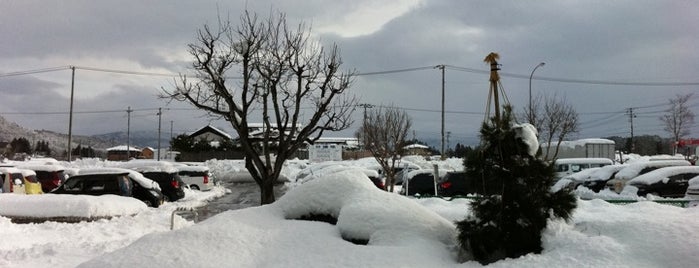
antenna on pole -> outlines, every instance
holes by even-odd
[[[498,87],[500,78],[498,72],[500,70],[499,65],[497,61],[499,59],[499,55],[494,52],[489,53],[484,60],[484,62],[489,63],[491,67],[489,96],[493,95],[495,114],[495,119],[497,123],[500,119],[500,108],[498,92],[499,92]],[[489,107],[486,112],[487,117],[490,113]],[[488,101],[488,107],[490,102]]]
[[[157,145],[158,143],[157,161],[160,161],[161,141],[161,124],[162,112],[162,108],[158,108],[158,140]]]

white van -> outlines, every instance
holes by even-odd
[[[585,169],[597,167],[601,167],[614,164],[612,160],[607,158],[562,158],[554,161],[555,178],[559,179],[563,177],[580,171]]]

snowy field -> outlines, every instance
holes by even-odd
[[[409,198],[379,190],[361,173],[354,171],[326,174],[313,174],[314,178],[302,184],[288,183],[290,190],[274,204],[225,212],[196,224],[176,216],[175,230],[170,230],[170,216],[177,207],[198,207],[230,190],[218,186],[209,192],[187,191],[184,199],[155,208],[148,208],[127,198],[111,196],[69,200],[61,196],[42,195],[34,198],[54,199],[51,206],[25,205],[26,201],[0,195],[0,212],[12,209],[46,216],[49,211],[90,216],[121,215],[108,219],[77,223],[13,224],[9,218],[0,217],[0,267],[367,267],[481,267],[479,263],[472,261],[460,263],[454,221],[462,220],[469,211],[468,199],[458,199],[448,201],[437,198]],[[552,221],[544,234],[544,250],[542,254],[532,254],[516,259],[508,259],[489,265],[495,267],[696,267],[699,262],[699,207],[683,208],[651,202],[639,202],[626,205],[611,204],[595,198],[625,198],[609,191],[598,194],[579,190],[578,194],[594,200],[580,200],[571,222]],[[239,161],[208,161],[207,164],[218,179],[239,182],[250,180]],[[460,169],[461,160],[429,161],[414,158],[409,161],[423,168]],[[284,177],[291,178],[310,165],[303,161],[289,161],[284,170]],[[93,160],[72,162],[73,168],[105,166],[104,162]],[[332,223],[298,219],[310,215],[325,215]],[[342,161],[346,165],[372,167],[371,161]]]

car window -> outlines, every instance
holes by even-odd
[[[82,190],[83,183],[83,179],[85,178],[78,177],[76,178],[72,178],[66,181],[63,186],[66,191],[76,192]]]
[[[181,176],[206,176],[207,174],[206,172],[194,171],[180,171],[179,174]]]
[[[576,172],[578,172],[583,169],[582,165],[578,164],[571,164],[570,167],[571,171],[575,173]]]
[[[564,172],[568,171],[568,165],[562,164],[561,165],[557,165],[556,171],[559,172]]]
[[[32,175],[25,177],[26,180],[33,183],[38,183],[38,178],[37,180],[36,176]]]
[[[132,196],[133,187],[133,183],[131,179],[126,175],[122,175],[118,177],[118,183],[119,191],[120,195],[125,196]]]

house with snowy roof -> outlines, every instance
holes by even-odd
[[[106,149],[107,153],[107,160],[114,161],[126,161],[133,158],[141,158],[142,151],[135,147],[123,145],[119,146],[112,147]]]
[[[227,133],[211,125],[208,125],[203,127],[189,135],[189,137],[195,140],[204,140],[212,142],[220,142],[232,140],[232,137]]]

